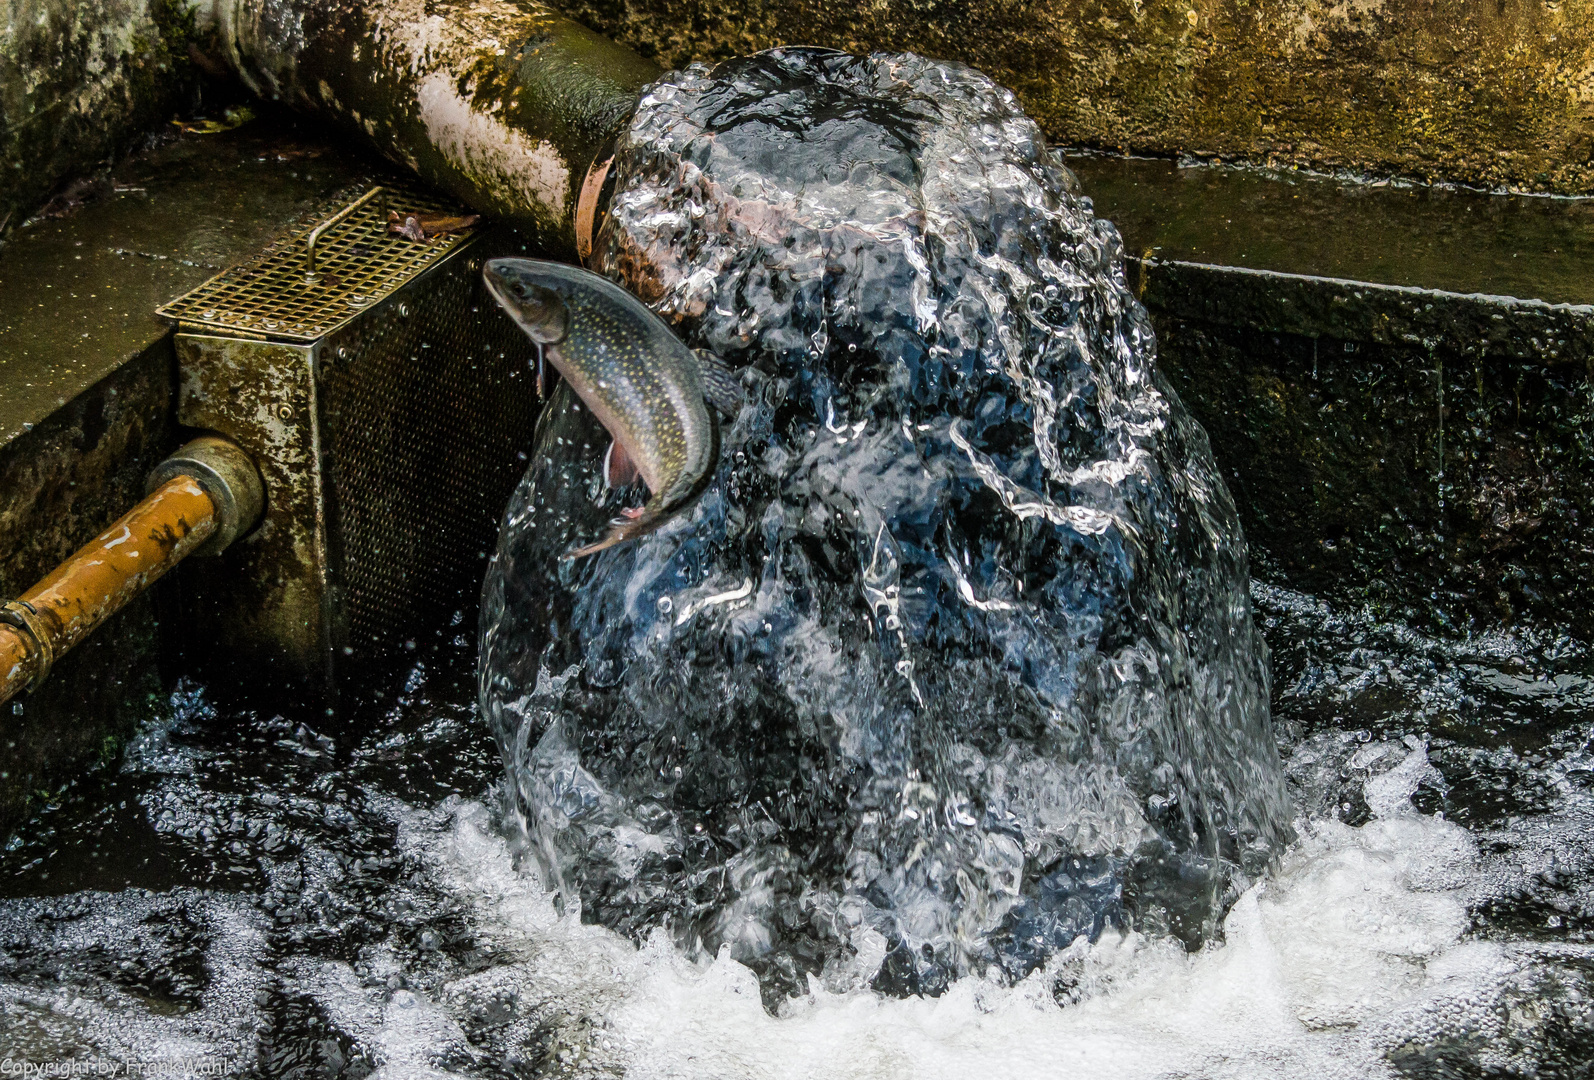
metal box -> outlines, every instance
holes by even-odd
[[[415,647],[416,637],[456,621],[471,635],[481,578],[504,506],[524,466],[538,410],[531,344],[488,296],[479,273],[482,259],[520,247],[508,230],[469,228],[422,243],[388,231],[388,214],[463,214],[424,191],[392,185],[366,190],[331,217],[287,237],[159,310],[178,324],[179,424],[228,436],[254,457],[265,481],[267,508],[262,525],[217,560],[191,560],[182,568],[171,600],[185,658],[210,673],[237,673],[257,692],[264,683],[335,710],[353,675],[392,667],[381,662]]]

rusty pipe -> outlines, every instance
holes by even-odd
[[[150,495],[21,597],[0,606],[0,704],[24,688],[35,688],[49,673],[54,661],[188,555],[216,553],[255,524],[263,508],[263,495],[258,472],[241,449],[221,438],[205,437],[189,443],[151,472]]]
[[[646,86],[662,73],[654,63],[564,17],[540,0],[207,0],[196,9],[205,54],[219,67],[229,67],[259,96],[325,117],[437,186],[451,192],[481,212],[512,222],[550,253],[574,254],[585,245],[608,151]],[[587,222],[577,223],[577,208],[588,203]]]

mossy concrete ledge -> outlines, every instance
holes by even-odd
[[[1132,257],[1127,267],[1158,333],[1159,365],[1207,432],[1237,502],[1258,576],[1328,598],[1364,604],[1417,626],[1460,633],[1533,621],[1594,638],[1594,282],[1586,271],[1594,251],[1594,204],[1392,184],[1373,186],[1267,171],[1082,155],[1068,159],[1099,214],[1119,225]]]
[[[1052,139],[1065,143],[1145,153],[1215,155],[1226,158],[1400,174],[1417,178],[1565,193],[1594,193],[1594,0],[1030,0],[887,0],[866,4],[779,0],[707,3],[702,0],[553,0],[560,10],[671,68],[784,45],[822,45],[850,51],[902,50],[969,63],[1013,89]]]
[[[147,473],[185,438],[174,422],[176,362],[168,329],[154,309],[324,207],[330,197],[367,174],[365,164],[261,120],[238,131],[210,137],[187,136],[121,163],[106,195],[62,219],[38,221],[16,232],[0,252],[0,599],[18,596],[144,497]],[[152,599],[141,597],[58,661],[41,687],[0,708],[0,837],[15,829],[39,803],[95,766],[114,760],[122,741],[160,707],[158,631]]]
[[[1508,626],[1527,618],[1564,628],[1587,641],[1594,632],[1594,308],[1175,262],[1142,260],[1131,265],[1157,329],[1162,367],[1209,435],[1240,508],[1257,573],[1326,598],[1363,602],[1414,625],[1457,632]]]
[[[193,5],[187,0],[6,0],[0,14],[0,235],[17,225],[43,201],[63,178],[79,176],[105,168],[152,128],[166,121],[194,87],[198,75],[187,54],[194,30]]]

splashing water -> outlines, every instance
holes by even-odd
[[[1118,233],[1097,219],[1010,94],[968,68],[910,57],[783,50],[666,77],[646,94],[616,157],[618,184],[599,243],[602,267],[641,293],[689,338],[739,368],[751,401],[724,433],[719,475],[698,506],[653,537],[573,564],[557,556],[594,533],[619,505],[595,477],[607,437],[567,390],[550,401],[527,476],[511,502],[484,595],[480,700],[503,751],[524,847],[548,883],[592,919],[641,939],[662,926],[689,956],[727,954],[759,972],[769,1005],[817,976],[834,993],[866,985],[898,993],[938,993],[966,972],[1019,980],[1054,952],[1115,925],[1196,945],[1212,935],[1227,904],[1272,862],[1290,834],[1282,773],[1268,726],[1265,651],[1251,623],[1240,527],[1204,437],[1157,374],[1147,315],[1125,287]]]
[[[1089,1075],[1107,1078],[1579,1078],[1594,1055],[1594,728],[1588,705],[1594,659],[1587,648],[1540,631],[1447,643],[1275,588],[1252,585],[1280,670],[1275,706],[1300,834],[1275,872],[1232,905],[1219,943],[1192,954],[1170,939],[1107,929],[1094,945],[1074,944],[1010,987],[969,975],[934,1000],[815,988],[767,1013],[754,975],[729,957],[689,959],[663,935],[637,946],[602,927],[584,924],[514,864],[497,792],[498,753],[470,705],[470,647],[417,666],[397,695],[372,705],[335,744],[291,720],[217,708],[197,689],[176,695],[172,719],[143,733],[116,772],[86,779],[0,853],[0,1060],[138,1065],[145,1075],[177,1075],[185,1062],[271,1080],[436,1078],[871,1078]]]
[[[1594,1037],[1594,651],[1545,627],[1445,641],[1258,582],[1250,596],[1274,653],[1274,715],[1297,833],[1272,874],[1244,890],[1200,951],[1158,932],[1105,925],[1096,941],[1071,940],[1021,979],[998,967],[953,981],[939,998],[900,998],[819,981],[768,1010],[764,985],[726,949],[689,955],[661,928],[634,942],[589,922],[520,868],[506,829],[527,808],[519,788],[503,796],[497,751],[474,709],[474,657],[462,634],[366,702],[334,741],[295,719],[217,707],[201,688],[179,690],[167,721],[145,730],[115,770],[82,779],[0,850],[0,1067],[80,1065],[78,1075],[222,1075],[290,1080],[603,1078],[1036,1077],[1447,1080],[1458,1077],[1586,1079]],[[578,767],[601,768],[571,700],[617,693],[623,669],[548,665],[525,694],[565,726],[543,749],[571,766],[563,793],[591,792],[603,811],[631,812],[626,790],[584,786]],[[670,616],[667,632],[752,609],[762,578],[659,588],[645,576],[635,605]],[[535,476],[588,479],[596,432],[569,402],[551,415]],[[1016,602],[974,571],[971,563],[923,609],[902,598],[898,610],[949,619],[974,601]],[[608,510],[563,496],[516,511],[568,532],[600,528]],[[749,479],[728,449],[715,512],[733,520]],[[725,541],[706,516],[693,523],[710,537],[692,556],[712,568]],[[761,646],[720,633],[704,641],[739,663]],[[568,587],[599,571],[581,568],[547,603],[568,618]],[[824,702],[842,694],[809,671],[805,692]],[[805,532],[817,566],[837,534]],[[784,406],[799,425],[822,413],[800,402]],[[673,557],[685,526],[650,558]],[[844,476],[821,461],[804,476]],[[857,409],[851,382],[835,407]],[[908,644],[928,661],[930,636]],[[1031,487],[1060,502],[1062,487]]]

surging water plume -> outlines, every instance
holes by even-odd
[[[1074,940],[1114,923],[1196,944],[1212,934],[1229,901],[1273,860],[1290,833],[1282,773],[1268,724],[1266,652],[1251,622],[1241,530],[1205,439],[1156,370],[1151,325],[1124,283],[1119,235],[1098,219],[1011,95],[971,69],[911,57],[784,50],[667,76],[646,94],[616,157],[618,184],[599,246],[601,269],[635,289],[688,339],[740,369],[749,402],[725,429],[718,476],[697,506],[651,537],[572,563],[557,556],[595,536],[620,503],[599,479],[607,435],[563,386],[544,413],[531,466],[508,511],[484,599],[480,698],[507,760],[510,799],[534,862],[584,917],[639,937],[662,925],[689,954],[727,952],[759,973],[766,995],[803,988],[809,975],[836,991],[866,985],[897,993],[934,993],[970,970],[1016,979]]]

